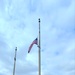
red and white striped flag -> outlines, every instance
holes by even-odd
[[[29,53],[33,45],[36,44],[37,46],[38,42],[38,39],[36,38],[31,44],[29,48],[28,53]]]

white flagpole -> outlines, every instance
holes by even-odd
[[[40,41],[40,18],[38,19],[39,21],[39,34],[38,45],[39,50],[38,51],[38,55],[39,67],[39,75],[41,75],[41,52]]]
[[[15,51],[14,62],[13,73],[13,75],[15,75],[15,71],[16,63],[16,56],[17,52],[17,48],[16,46]]]

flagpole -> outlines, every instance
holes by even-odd
[[[40,48],[41,50],[40,43],[40,18],[38,19],[39,21],[39,35],[38,46],[39,50],[38,51],[38,55],[39,67],[39,75],[41,75],[41,52]]]
[[[17,48],[16,46],[15,51],[14,62],[13,73],[13,75],[15,75],[15,71],[16,63],[16,56],[17,52]]]

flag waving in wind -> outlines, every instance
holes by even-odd
[[[38,42],[38,39],[36,38],[31,44],[29,48],[28,53],[29,53],[33,45],[36,44],[37,46]]]

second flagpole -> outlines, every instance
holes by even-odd
[[[16,63],[16,56],[17,52],[17,48],[16,46],[15,51],[14,62],[13,73],[13,75],[15,75],[15,71]]]
[[[38,20],[39,24],[39,34],[38,45],[39,50],[38,51],[38,59],[39,63],[38,61],[39,65],[38,64],[39,68],[39,75],[41,75],[41,52],[40,41],[40,18],[38,19],[39,21]]]

